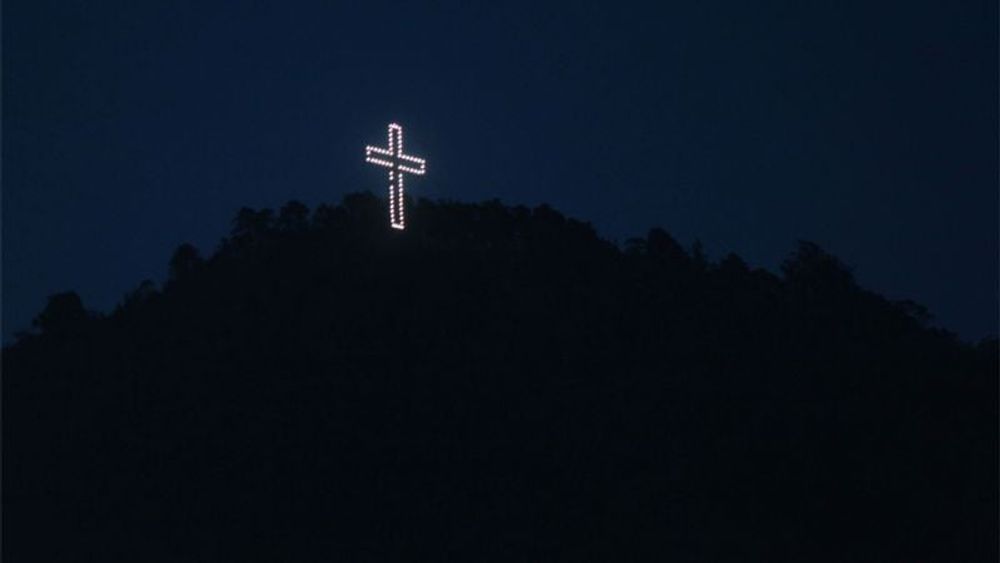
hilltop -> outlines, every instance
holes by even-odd
[[[970,345],[927,325],[927,311],[915,303],[892,301],[859,286],[847,266],[815,244],[802,241],[776,273],[749,266],[734,253],[715,263],[658,228],[619,247],[551,208],[421,201],[410,206],[406,232],[387,229],[385,203],[368,193],[313,210],[292,201],[277,211],[242,209],[230,233],[208,257],[189,244],[176,249],[163,288],[143,282],[108,316],[91,313],[73,292],[54,295],[29,332],[4,351],[4,555],[13,560],[393,560],[595,560],[988,561],[997,558],[997,340]]]

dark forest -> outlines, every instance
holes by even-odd
[[[184,244],[169,259],[166,283],[141,282],[108,315],[90,312],[74,291],[57,294],[3,355],[3,559],[19,561],[995,561],[998,554],[998,350],[996,338],[970,344],[931,324],[929,312],[917,303],[893,301],[857,285],[849,267],[814,243],[802,241],[776,273],[752,267],[734,253],[714,262],[696,245],[686,249],[662,228],[620,243],[604,240],[587,224],[548,208],[420,200],[411,203],[407,231],[387,229],[385,201],[367,193],[311,210],[294,200],[276,211],[241,209],[229,234],[210,254]]]

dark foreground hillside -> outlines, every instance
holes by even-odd
[[[388,230],[382,201],[357,194],[313,213],[292,202],[276,214],[243,210],[217,252],[204,260],[189,245],[177,249],[165,288],[143,284],[106,318],[87,313],[73,293],[54,296],[29,334],[3,355],[3,556],[12,561],[996,561],[998,540],[997,341],[971,346],[927,327],[919,305],[892,302],[858,287],[847,269],[815,245],[804,243],[789,257],[780,276],[749,268],[735,255],[713,264],[657,229],[619,249],[550,209],[420,202],[412,207],[406,232]]]

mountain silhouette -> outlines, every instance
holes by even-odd
[[[185,243],[174,252],[163,288],[143,281],[107,316],[88,311],[75,292],[58,293],[3,356],[3,556],[17,561],[996,561],[998,544],[997,341],[966,344],[929,324],[927,311],[913,302],[894,302],[858,286],[848,266],[813,243],[801,242],[776,274],[751,267],[733,253],[716,263],[657,228],[617,246],[551,208],[426,201],[410,202],[406,232],[387,228],[385,202],[368,193],[312,210],[292,201],[277,211],[240,209],[230,233],[210,256]]]

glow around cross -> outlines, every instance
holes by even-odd
[[[424,175],[426,170],[426,163],[424,159],[404,154],[403,149],[403,132],[400,124],[392,123],[388,127],[388,148],[366,146],[366,161],[389,169],[389,190],[390,224],[392,228],[403,230],[405,226],[404,191],[404,174]]]

